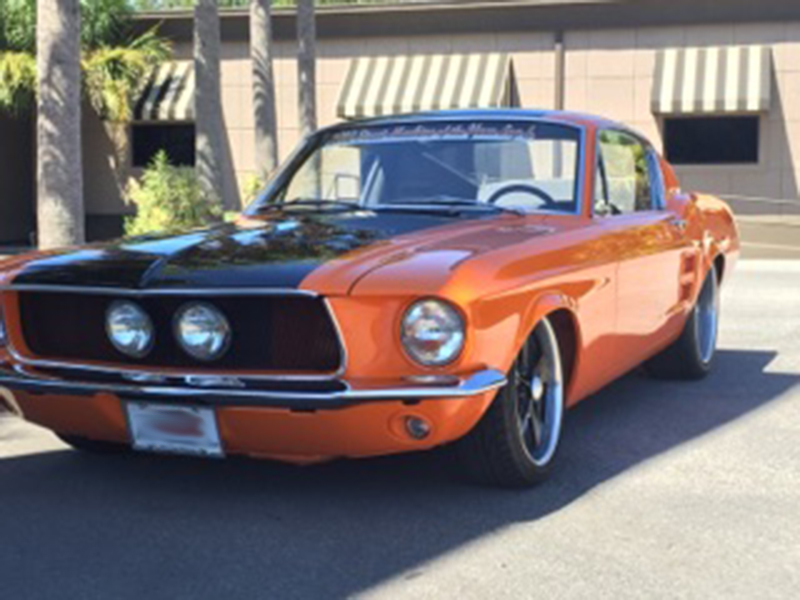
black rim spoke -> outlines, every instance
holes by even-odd
[[[538,449],[542,442],[543,433],[544,427],[544,423],[534,414],[531,419],[534,447],[532,448],[533,450]]]
[[[521,416],[519,422],[519,427],[520,433],[523,439],[523,440],[527,440],[528,435],[531,428],[531,419],[525,416]]]

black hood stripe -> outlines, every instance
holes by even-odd
[[[255,228],[226,225],[178,236],[151,236],[119,241],[37,259],[27,264],[15,278],[13,284],[105,287],[133,289],[232,288],[268,288],[297,289],[312,272],[330,260],[393,237],[494,215],[476,211],[470,214],[465,211],[461,216],[429,213],[376,213],[370,212],[318,213],[269,221]]]

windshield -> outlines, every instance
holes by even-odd
[[[289,166],[280,189],[257,203],[253,210],[286,209],[348,209],[354,206],[375,210],[428,210],[447,209],[574,213],[578,208],[577,189],[580,131],[570,126],[536,122],[490,122],[429,123],[414,125],[367,126],[346,128],[322,134],[314,150]]]

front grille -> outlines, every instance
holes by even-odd
[[[247,370],[285,372],[333,372],[341,366],[342,350],[334,324],[322,299],[308,296],[227,296],[194,298],[190,295],[146,295],[133,299],[151,316],[156,332],[156,341],[152,350],[145,358],[133,359],[117,351],[108,339],[105,330],[105,314],[111,303],[122,298],[113,295],[24,291],[18,294],[23,337],[27,347],[37,358],[73,362],[88,361],[147,367],[177,367],[206,372],[217,370]],[[207,363],[195,360],[181,349],[173,335],[173,319],[179,308],[191,301],[209,302],[223,312],[231,324],[233,339],[229,351],[219,360]]]

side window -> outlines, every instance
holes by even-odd
[[[652,210],[653,204],[650,173],[651,167],[647,149],[636,138],[623,132],[608,130],[600,133],[600,158],[605,176],[605,199],[596,194],[595,213],[609,215],[629,214],[634,212]]]

